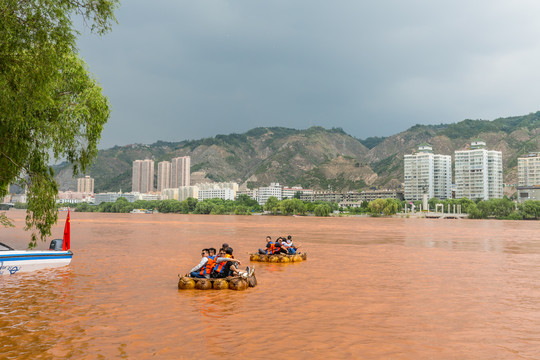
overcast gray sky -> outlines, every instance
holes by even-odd
[[[464,119],[487,119],[526,114],[540,110],[540,1],[534,0],[441,0],[320,1],[316,0],[206,0],[124,0],[117,12],[118,22],[112,32],[102,37],[84,31],[79,41],[80,52],[112,103],[113,113],[103,133],[100,148],[136,143],[152,143],[158,140],[177,141],[214,136],[218,134],[241,133],[258,126],[281,126],[302,129],[312,126],[339,127],[357,138],[393,135],[416,124],[434,124],[458,122]]]

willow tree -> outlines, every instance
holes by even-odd
[[[32,230],[30,247],[35,247],[38,235],[43,241],[50,233],[51,227],[58,220],[55,200],[58,192],[50,162],[60,159],[65,159],[73,164],[74,176],[85,171],[97,154],[97,147],[103,127],[109,117],[110,105],[97,81],[90,74],[86,65],[77,53],[76,40],[79,34],[71,20],[76,16],[80,16],[93,32],[100,35],[110,30],[111,25],[115,22],[114,12],[119,0],[1,0],[0,8],[0,197],[6,196],[10,184],[15,183],[23,184],[27,190],[28,207],[26,219],[26,230]],[[2,213],[2,225],[10,223]]]

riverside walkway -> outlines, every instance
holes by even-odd
[[[431,212],[427,212],[423,213],[417,213],[415,214],[416,216],[428,218],[433,219],[464,219],[468,217],[468,214],[460,213],[451,213]]]

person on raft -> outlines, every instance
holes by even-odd
[[[266,249],[259,249],[259,254],[271,254],[270,249],[273,245],[273,244],[272,240],[270,236],[267,236],[266,239]]]
[[[282,247],[282,238],[280,237],[277,239],[275,243],[271,241],[271,237],[267,235],[266,240],[267,242],[266,249],[259,249],[259,254],[271,255],[276,254],[288,254],[288,253],[287,249]]]
[[[240,263],[234,263],[233,249],[229,247],[227,249],[221,248],[219,254],[219,258],[226,258],[230,261],[216,263],[216,264],[210,275],[211,278],[224,278],[232,276],[240,276],[247,277],[253,275],[254,269],[252,266],[251,270],[248,266],[245,272],[241,271],[237,267]]]
[[[273,254],[288,254],[288,250],[284,247],[282,242],[282,238],[281,237],[277,239],[274,245]]]
[[[240,265],[240,263],[236,264],[237,263],[234,263],[230,265],[229,277],[230,276],[241,276],[246,278],[253,275],[254,273],[254,267],[246,267],[246,271],[240,271],[236,265]],[[227,255],[228,255],[234,260],[235,258],[233,254],[233,248],[229,247],[225,249],[226,256]]]
[[[297,249],[294,245],[292,240],[292,236],[288,234],[287,239],[283,244],[287,249],[289,253],[293,255],[297,253]]]
[[[217,257],[215,254],[217,249],[213,248],[208,249],[206,248],[202,250],[202,258],[199,264],[192,269],[189,274],[190,277],[199,278],[210,278],[210,275],[216,264],[216,263],[229,262],[240,264],[240,261],[236,259],[223,257]]]

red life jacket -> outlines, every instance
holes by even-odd
[[[214,270],[219,273],[221,273],[222,272],[224,267],[227,262],[223,262],[219,263],[216,263]],[[235,258],[231,256],[232,255],[227,254],[223,257],[230,258]]]
[[[217,256],[208,256],[207,258],[208,260],[206,264],[201,268],[199,275],[208,275],[210,274],[212,269],[215,265],[216,263],[215,258],[216,260]]]

